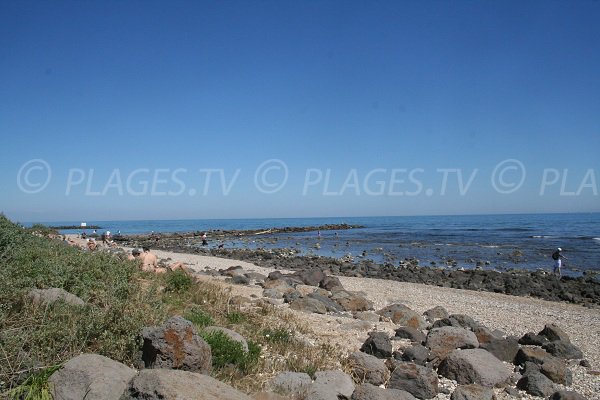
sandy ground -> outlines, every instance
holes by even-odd
[[[467,314],[493,330],[498,328],[510,335],[521,336],[527,332],[538,332],[548,323],[556,323],[568,333],[573,343],[580,347],[592,367],[588,369],[581,367],[575,362],[570,363],[574,376],[574,383],[571,389],[578,391],[589,399],[600,399],[600,376],[589,373],[600,369],[600,309],[590,309],[577,305],[485,292],[479,292],[367,278],[338,277],[346,290],[363,292],[369,300],[373,302],[376,311],[392,303],[401,303],[421,313],[440,304],[451,314]],[[358,350],[370,330],[384,330],[391,333],[395,327],[391,322],[383,322],[366,324],[353,319],[339,316],[310,314],[289,310],[314,327],[314,341],[329,341],[348,353]],[[207,269],[223,269],[232,266],[241,266],[247,271],[253,271],[266,275],[273,270],[246,262],[215,257],[159,251],[153,251],[159,258],[184,262],[194,271],[201,272]],[[232,293],[244,296],[261,296],[262,288],[255,286],[231,285]],[[288,308],[284,303],[278,307]]]

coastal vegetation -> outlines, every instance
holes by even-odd
[[[66,361],[82,353],[97,353],[134,367],[141,343],[139,333],[143,327],[159,325],[172,315],[182,315],[191,321],[213,349],[213,376],[245,392],[258,391],[269,378],[281,371],[312,372],[337,365],[339,359],[334,348],[307,345],[303,340],[292,340],[293,334],[301,335],[309,329],[302,322],[266,303],[259,303],[253,307],[243,307],[235,300],[226,286],[218,282],[200,282],[182,273],[154,274],[140,271],[134,262],[125,260],[124,253],[98,252],[90,253],[68,246],[50,229],[40,226],[25,229],[0,215],[0,373],[0,397],[19,399],[50,398],[47,378]],[[85,305],[78,305],[60,301],[51,304],[35,302],[30,295],[31,289],[59,288],[79,297]],[[201,330],[210,324],[236,330],[248,340],[248,352],[244,353],[238,344],[222,335],[205,333]]]

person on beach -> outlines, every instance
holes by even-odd
[[[206,246],[208,244],[207,241],[207,236],[206,232],[204,232],[201,237],[202,241],[202,246]]]
[[[131,253],[132,254],[128,255],[127,259],[131,261],[135,260],[140,259],[141,253],[139,250],[140,249],[132,249]]]
[[[88,239],[87,244],[87,246],[88,250],[93,252],[94,251],[97,249],[97,245],[95,240],[92,238],[93,239]]]
[[[141,266],[143,271],[150,271],[152,272],[157,268],[158,264],[156,255],[150,252],[150,248],[144,245],[142,254],[140,256],[141,261],[142,259],[142,264]]]
[[[556,249],[552,255],[552,259],[554,260],[554,266],[553,273],[556,274],[558,273],[559,278],[560,277],[562,276],[561,271],[562,263],[562,259],[567,259],[561,254],[562,250],[562,247],[561,249],[560,247]]]

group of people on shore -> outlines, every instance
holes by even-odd
[[[157,256],[151,252],[149,247],[144,246],[141,251],[138,249],[133,249],[127,259],[133,261],[138,261],[140,267],[143,271],[159,273],[165,273],[168,271],[173,271],[180,270],[186,272],[185,264],[181,262],[176,262],[172,264],[164,266],[159,265]]]

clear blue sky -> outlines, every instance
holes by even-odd
[[[2,136],[0,212],[20,221],[390,215],[600,211],[600,1],[527,1],[478,2],[468,1],[186,1],[84,1],[60,2],[1,1],[0,6],[0,132]],[[270,159],[279,159],[288,167],[288,179],[278,192],[262,193],[253,182],[258,165]],[[506,159],[517,159],[526,170],[523,184],[511,193],[498,193],[490,182],[499,176],[508,189],[520,181],[520,171],[512,169],[502,175],[496,165]],[[449,173],[446,191],[442,192],[443,168],[461,169],[465,185],[474,169],[478,169],[464,196],[458,193],[457,173]],[[200,169],[221,169],[228,183],[239,172],[228,193],[223,192],[216,173],[208,184]],[[52,169],[48,185],[34,194],[21,189],[39,189],[46,180],[45,170],[27,171],[31,159],[42,159]],[[282,170],[266,170],[265,183],[274,185],[284,177]],[[143,191],[143,185],[155,172],[159,178],[155,194]],[[418,169],[410,182],[407,172]],[[394,176],[393,169],[407,169]]]

